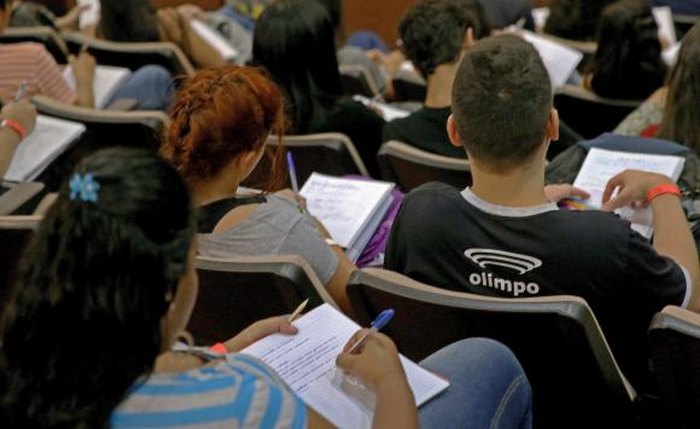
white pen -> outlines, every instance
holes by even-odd
[[[24,79],[20,84],[16,93],[14,97],[14,101],[17,102],[24,98],[26,91],[26,82]]]
[[[289,323],[293,322],[300,314],[304,309],[308,303],[310,299],[307,299],[301,303],[294,311],[289,317],[288,320]]]

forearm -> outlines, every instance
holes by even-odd
[[[12,130],[8,128],[0,129],[0,180],[4,177],[14,155],[16,149],[20,141],[20,137]]]
[[[405,429],[418,428],[418,415],[414,397],[404,376],[390,379],[378,386],[376,390],[376,399],[373,423],[373,428],[382,429],[392,428]]]
[[[689,273],[693,288],[693,299],[690,305],[693,310],[700,311],[700,265],[698,259],[698,252],[678,197],[670,194],[664,194],[653,199],[652,206],[654,221],[654,247],[659,254],[669,257],[685,268]]]
[[[86,80],[77,82],[77,87],[76,91],[77,99],[75,104],[82,107],[94,108],[94,98],[93,83],[92,79],[88,80]]]

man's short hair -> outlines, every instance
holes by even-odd
[[[453,119],[465,148],[471,157],[480,161],[493,171],[507,171],[530,159],[545,139],[552,102],[552,91],[550,79],[539,54],[531,44],[514,35],[503,35],[484,39],[475,45],[464,57],[458,70],[453,87],[452,102]]]
[[[462,1],[454,0],[423,0],[416,3],[408,12],[400,24],[399,32],[402,43],[402,48],[408,58],[426,79],[432,74],[439,65],[456,62],[463,46],[467,29],[472,28],[477,38],[487,24],[480,23],[478,17]]]

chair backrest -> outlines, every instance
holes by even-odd
[[[160,111],[117,111],[92,109],[61,103],[44,96],[36,96],[31,99],[39,113],[58,118],[82,123],[86,125],[86,130],[74,145],[60,156],[41,174],[37,180],[45,184],[49,191],[55,191],[74,166],[80,159],[96,150],[107,147],[118,146],[141,147],[155,150],[159,148],[163,132],[167,125],[169,120],[166,114]]]
[[[28,216],[0,216],[0,318],[3,314],[22,254],[34,231],[38,226],[41,220],[41,216],[30,215]]]
[[[44,45],[48,52],[53,56],[57,63],[62,64],[67,64],[68,60],[69,51],[65,42],[59,34],[55,30],[50,27],[7,27],[0,35],[0,43],[13,43],[32,42]]]
[[[316,172],[334,176],[357,175],[370,176],[352,141],[346,135],[339,133],[319,133],[306,135],[285,135],[282,140],[285,150],[291,152],[294,160],[298,185],[303,185],[312,173]],[[264,157],[254,171],[244,183],[246,187],[259,188],[263,185],[263,181],[271,167],[270,159]],[[266,143],[270,149],[275,150],[279,142],[278,136],[271,135]],[[290,181],[287,176],[286,186],[290,187]]]
[[[28,214],[24,207],[32,206],[34,201],[38,204],[44,185],[38,182],[25,182],[23,183],[4,183],[0,184],[0,216],[5,216],[13,214]],[[30,211],[34,208],[27,208],[26,210]]]
[[[673,20],[678,40],[681,40],[686,33],[700,20],[700,15],[681,14],[673,13]]]
[[[580,87],[570,85],[566,85],[557,89],[554,96],[554,104],[558,111],[561,119],[571,128],[585,138],[593,138],[605,132],[612,131],[624,118],[641,104],[642,100],[613,100],[600,97]]]
[[[592,311],[583,299],[571,296],[506,299],[444,290],[422,284],[397,273],[376,269],[364,269],[353,274],[348,285],[348,294],[361,324],[368,324],[376,314],[387,308],[395,309],[394,319],[384,330],[397,344],[400,351],[412,359],[419,360],[452,342],[468,337],[487,337],[499,340],[511,348],[520,361],[533,388],[535,428],[585,427],[627,427],[633,412],[634,391],[621,373]]]
[[[653,317],[648,334],[651,347],[653,364],[665,410],[665,419],[666,427],[679,428],[700,428],[700,416],[697,411],[700,407],[700,316],[696,313],[673,306],[668,306]]]
[[[363,66],[359,64],[340,64],[339,69],[343,91],[347,95],[360,95],[371,98],[381,95],[378,85],[373,78],[370,72]]]
[[[459,159],[431,153],[398,141],[389,141],[382,145],[378,153],[378,161],[383,180],[394,182],[400,187],[402,191],[407,192],[424,183],[435,181],[447,183],[461,189],[471,184],[470,166],[468,159]]]
[[[143,66],[153,64],[162,66],[170,71],[175,76],[183,75],[190,76],[194,74],[195,69],[189,60],[179,47],[172,43],[164,42],[121,43],[87,37],[81,33],[73,32],[63,33],[69,50],[73,55],[78,53],[84,45],[88,46],[88,51],[95,57],[98,64],[123,67],[135,70]]]
[[[205,345],[228,339],[252,323],[263,318],[291,313],[305,299],[310,299],[307,310],[326,302],[336,305],[323,285],[308,264],[300,256],[262,256],[221,259],[197,256],[197,268],[199,280],[199,295],[188,328],[197,343]]]

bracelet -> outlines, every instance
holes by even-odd
[[[216,343],[210,347],[210,351],[220,354],[226,354],[229,352],[228,351],[226,347],[223,343]]]
[[[4,119],[0,124],[0,128],[4,128],[6,127],[11,129],[18,134],[22,141],[26,136],[26,132],[23,126],[18,122],[14,120],[10,119]]]
[[[680,198],[682,196],[681,192],[679,188],[676,184],[663,184],[655,186],[648,191],[646,197],[646,202],[651,202],[655,198],[661,195],[666,194],[670,194],[675,195]]]

